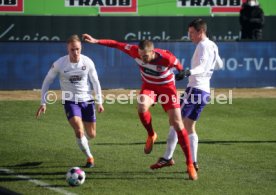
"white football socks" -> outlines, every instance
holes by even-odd
[[[198,135],[195,133],[191,133],[193,134],[189,134],[190,145],[192,156],[193,162],[197,162],[197,158],[198,142]]]
[[[163,157],[164,158],[168,160],[172,158],[173,154],[177,144],[178,140],[177,134],[173,126],[170,126],[170,128],[167,140],[167,145],[165,153]]]
[[[167,159],[167,160],[172,158],[174,151],[176,147],[178,141],[177,134],[174,129],[173,126],[170,126],[170,129],[167,140],[167,145],[165,153],[163,157],[163,158]],[[192,158],[193,162],[197,162],[197,158],[198,144],[198,135],[195,133],[191,133],[193,134],[189,134],[190,146],[191,151],[192,155]]]
[[[86,136],[83,135],[79,140],[79,138],[75,138],[77,139],[77,143],[79,146],[79,147],[84,154],[85,154],[87,158],[91,158],[92,156],[92,155],[90,151],[89,144],[88,146],[88,141],[86,137]]]

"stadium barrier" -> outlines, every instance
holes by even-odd
[[[215,71],[211,83],[211,87],[222,88],[276,87],[276,42],[218,42],[220,54],[224,61],[224,69]],[[66,43],[54,42],[24,42],[1,42],[0,47],[0,90],[38,89],[41,87],[44,78],[53,62],[62,56],[67,55],[66,47]],[[141,84],[141,80],[138,67],[134,60],[127,55],[118,50],[98,45],[85,44],[83,46],[83,53],[91,58],[95,63],[101,84],[103,89],[126,88],[132,89],[139,88]],[[194,51],[195,45],[189,42],[157,42],[154,46],[169,50],[176,55],[185,67],[189,67],[190,61]],[[184,88],[187,83],[187,79],[177,83],[177,88]],[[58,89],[59,85],[58,78],[51,86],[51,89]]]
[[[24,42],[35,41],[66,41],[70,35],[75,34],[89,33],[98,38],[107,38],[123,41],[137,41],[147,39],[157,41],[187,41],[188,37],[187,32],[188,23],[196,18],[194,17],[168,17],[164,16],[154,17],[145,16],[141,17],[128,17],[124,16],[118,17],[107,16],[103,17],[92,17],[76,16],[72,17],[68,16],[0,16],[0,42],[20,41]],[[208,23],[208,34],[214,41],[235,41],[239,39],[240,35],[240,28],[239,17],[235,16],[228,16],[226,17],[201,17]],[[270,41],[276,40],[275,35],[274,25],[276,22],[276,16],[270,16],[265,18],[265,24],[263,32],[263,40]]]

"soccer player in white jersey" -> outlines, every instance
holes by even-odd
[[[67,118],[70,124],[74,130],[78,146],[85,155],[87,159],[86,165],[85,166],[89,168],[94,166],[94,159],[89,148],[88,139],[95,138],[96,134],[96,124],[95,103],[92,94],[91,82],[95,91],[98,108],[99,113],[103,112],[101,88],[93,61],[88,57],[81,54],[82,45],[78,35],[72,35],[67,42],[68,55],[62,57],[55,61],[44,80],[41,92],[41,104],[35,116],[39,118],[41,114],[46,112],[46,98],[49,87],[58,74],[62,93],[62,100]]]
[[[191,61],[191,70],[182,70],[182,75],[175,79],[179,80],[185,77],[189,77],[189,81],[188,85],[184,94],[181,98],[181,113],[185,128],[186,128],[189,134],[190,144],[192,155],[194,167],[198,171],[199,167],[197,161],[198,140],[198,136],[196,132],[196,123],[199,118],[200,114],[210,98],[210,80],[214,70],[222,67],[223,63],[219,55],[218,48],[216,44],[213,41],[209,40],[206,34],[207,30],[207,26],[206,22],[201,19],[196,19],[190,23],[188,27],[188,31],[191,41],[197,45]],[[164,156],[159,159],[157,163],[152,165],[151,168],[156,169],[161,168],[166,166],[170,166],[174,165],[174,161],[172,158],[177,142],[177,135],[176,135],[173,127],[170,127],[170,131],[167,140],[167,147]]]

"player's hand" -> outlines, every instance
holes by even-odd
[[[41,105],[38,110],[36,114],[36,119],[38,119],[41,115],[41,113],[45,114],[46,110],[46,105]]]
[[[178,81],[179,81],[185,78],[185,77],[189,77],[191,74],[190,70],[183,70],[179,71],[179,73],[175,75],[175,79]]]
[[[104,112],[104,108],[101,103],[100,105],[99,103],[98,108],[98,113],[100,113]]]
[[[191,75],[191,71],[188,69],[186,70],[185,71],[184,76],[187,77],[189,77]]]
[[[185,71],[186,70],[182,70],[178,72],[175,76],[176,81],[180,81],[180,80],[184,79]]]
[[[88,34],[82,34],[82,39],[87,42],[90,43],[95,44],[93,43],[98,43],[98,40],[94,38]]]

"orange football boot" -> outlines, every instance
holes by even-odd
[[[148,137],[146,141],[146,143],[144,149],[144,153],[146,154],[150,154],[152,150],[154,144],[157,138],[157,133],[156,135],[155,131],[153,136],[148,136]]]

